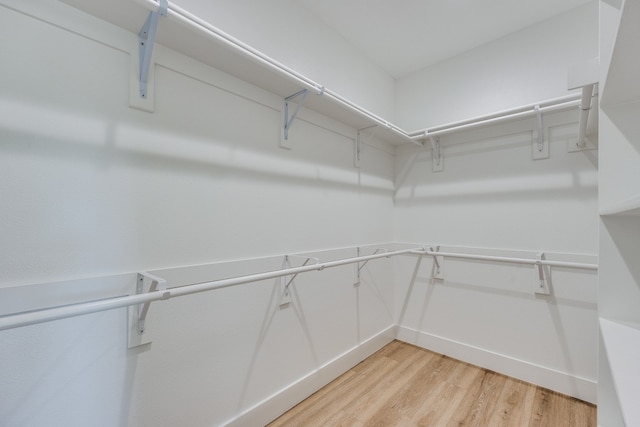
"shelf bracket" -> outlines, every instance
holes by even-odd
[[[139,77],[140,87],[139,89],[140,97],[146,99],[148,94],[147,91],[149,72],[151,65],[151,59],[155,42],[158,23],[160,16],[166,16],[168,8],[168,0],[159,0],[159,7],[158,11],[151,11],[148,16],[145,23],[138,34],[139,44],[139,56],[140,72]]]
[[[535,294],[548,295],[550,294],[550,290],[547,278],[545,275],[545,266],[540,262],[545,259],[545,254],[542,252],[537,254],[537,261],[535,265]]]
[[[288,139],[289,137],[289,131],[300,109],[303,105],[309,90],[304,89],[294,94],[289,96],[284,99],[283,125],[280,144],[281,148],[290,149],[291,145]],[[289,113],[290,105],[296,98],[299,98],[295,111],[290,115]]]
[[[129,307],[129,348],[136,347],[150,342],[150,338],[142,336],[146,330],[146,319],[150,306],[151,302],[140,303]],[[159,292],[164,292],[166,289],[166,280],[162,278],[146,272],[141,272],[137,274],[136,285],[136,294],[140,295],[144,293]],[[144,291],[148,282],[148,291]],[[166,298],[169,297],[167,292]]]
[[[432,172],[440,172],[444,170],[444,161],[441,148],[439,137],[430,136],[427,132],[426,135],[428,137],[432,147]]]
[[[376,132],[378,128],[378,125],[373,125],[368,127],[362,128],[357,130],[357,134],[354,143],[354,167],[360,167],[361,153],[362,145],[367,142],[371,141]],[[366,141],[363,140],[363,132],[370,129],[374,129],[367,137]]]
[[[444,273],[443,268],[444,260],[444,256],[434,254],[433,257],[434,264],[433,269],[433,279],[444,279]],[[429,248],[431,253],[436,253],[440,251],[440,246],[436,246],[435,251],[433,247]]]
[[[597,135],[593,135],[593,140],[589,137],[587,137],[587,128],[589,116],[593,106],[593,97],[597,94],[596,87],[596,83],[592,83],[582,87],[582,91],[578,129],[578,137],[577,141],[569,142],[568,148],[568,152],[576,152],[596,149]]]
[[[361,271],[366,265],[370,260],[365,260],[365,261],[361,263],[359,262],[356,264],[357,268],[357,272],[356,285],[360,283],[361,275]],[[383,248],[376,248],[372,254],[370,255],[375,255],[382,252],[383,253],[388,253],[389,251],[387,249]],[[357,247],[357,257],[358,257],[362,256],[360,247]]]
[[[284,307],[291,303],[291,298],[290,287],[294,282],[299,273],[296,273],[290,276],[283,276],[281,284],[283,284],[282,289],[280,295],[280,301],[279,303],[280,307]],[[295,257],[304,258],[305,260],[301,266],[305,266],[309,264],[309,262],[313,260],[315,264],[319,264],[320,260],[316,257],[312,257],[293,255],[285,255],[282,268],[291,268],[290,259],[291,257]]]
[[[537,122],[537,134],[533,141],[533,160],[549,158],[549,148],[548,144],[545,144],[545,139],[542,112],[540,109],[540,105],[536,105],[534,108],[536,114]]]

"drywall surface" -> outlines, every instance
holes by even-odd
[[[399,149],[396,161],[397,172],[394,216],[396,241],[414,241],[422,239],[431,242],[458,245],[530,250],[534,249],[593,254],[597,253],[597,150],[568,153],[566,148],[577,139],[578,111],[569,111],[561,114],[543,115],[545,141],[549,141],[549,159],[533,160],[532,155],[537,146],[537,124],[535,118],[499,126],[441,137],[444,172],[433,172],[431,149]]]
[[[424,69],[397,81],[396,109],[397,125],[409,130],[422,129],[491,113],[569,94],[567,90],[567,75],[570,67],[598,56],[598,2],[594,1],[586,5]]]
[[[177,0],[176,4],[193,13],[217,27],[324,86],[389,121],[394,121],[394,102],[395,80],[363,54],[316,17],[296,0],[279,0],[266,2],[259,0],[242,1],[226,0],[207,1]]]
[[[597,176],[597,151],[570,153],[567,148],[577,137],[578,111],[544,115],[544,139],[549,145],[549,159],[532,160],[537,144],[537,126],[535,118],[441,138],[444,172],[432,172],[432,150],[400,149],[396,160],[397,182],[394,216],[396,240],[432,246],[454,247],[455,251],[475,250],[484,255],[496,255],[534,259],[539,251],[569,262],[577,257],[583,261],[597,263],[598,243]],[[597,361],[597,276],[595,272],[557,268],[551,269],[551,296],[536,296],[534,292],[537,275],[535,267],[445,259],[445,280],[432,280],[431,259],[426,259],[413,286],[409,286],[410,273],[405,259],[397,270],[396,308],[402,339],[420,343],[432,349],[594,402]]]
[[[393,156],[384,143],[374,140],[363,146],[360,169],[353,167],[353,129],[304,110],[291,128],[291,151],[279,148],[281,99],[156,45],[154,53],[155,113],[129,108],[130,75],[137,69],[137,37],[56,3],[7,1],[0,5],[0,51],[4,62],[0,70],[0,186],[2,237],[0,244],[0,279],[4,294],[2,314],[26,308],[25,302],[45,303],[43,287],[29,285],[47,282],[55,305],[62,294],[76,301],[126,293],[118,284],[111,291],[82,278],[124,274],[121,285],[136,283],[132,272],[214,263],[203,275],[197,267],[177,271],[174,285],[282,268],[285,254],[309,253],[324,260],[356,256],[356,246],[392,240]],[[281,282],[273,281],[153,304],[147,321],[152,344],[128,351],[125,309],[0,332],[0,416],[3,426],[211,426],[226,423],[259,403],[297,384],[296,399],[358,360],[352,349],[377,337],[392,325],[391,261],[367,264],[357,285],[354,265],[296,278],[290,305],[280,308]],[[287,408],[265,409],[267,417]],[[252,258],[229,265],[215,262]],[[295,257],[290,263],[297,266],[305,260]]]
[[[7,34],[27,32],[20,44],[4,42],[3,55],[14,59],[3,66],[2,115],[3,134],[2,179],[4,241],[13,243],[2,248],[3,283],[50,281],[147,269],[269,255],[391,240],[393,157],[383,143],[364,146],[362,168],[353,167],[355,130],[304,111],[291,129],[292,150],[279,149],[281,99],[157,46],[155,74],[155,113],[128,108],[130,60],[127,42],[136,40],[134,34],[124,41],[120,31],[112,36],[113,48],[8,10],[3,15]]]

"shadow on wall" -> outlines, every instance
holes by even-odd
[[[106,119],[90,117],[77,112],[64,112],[38,105],[32,105],[16,100],[0,99],[0,130],[3,134],[2,149],[26,156],[34,157],[45,156],[94,164],[99,168],[121,167],[142,168],[152,170],[159,169],[182,174],[198,174],[219,178],[239,173],[254,180],[270,180],[289,185],[341,188],[348,186],[363,191],[386,193],[393,190],[392,179],[376,174],[374,168],[366,172],[354,167],[346,168],[337,164],[321,164],[303,149],[288,151],[277,148],[277,140],[273,136],[273,148],[272,152],[258,149],[240,141],[222,141],[211,138],[190,136],[187,132],[179,133],[162,125],[158,126],[150,122],[144,125],[127,121],[115,122],[110,118]],[[332,133],[324,139],[339,138],[337,143],[348,146],[345,151],[351,160],[351,146],[344,143],[345,138]],[[279,123],[278,115],[271,111],[275,123]],[[332,143],[325,148],[331,154]]]
[[[537,199],[593,199],[597,192],[597,170],[593,165],[595,160],[592,153],[585,151],[587,160],[576,157],[553,156],[549,159],[535,160],[531,159],[532,133],[528,131],[497,137],[473,140],[446,146],[444,172],[432,174],[431,151],[416,152],[409,155],[398,177],[398,185],[395,195],[395,205],[400,206],[435,203],[452,204],[510,202]],[[566,151],[566,145],[562,143],[562,148]]]
[[[426,312],[434,290],[438,286],[444,286],[449,290],[459,290],[472,293],[479,293],[533,301],[543,299],[554,305],[560,305],[580,309],[597,310],[597,303],[582,300],[556,296],[553,291],[553,283],[550,267],[546,268],[545,275],[550,287],[551,292],[550,296],[533,294],[530,290],[521,290],[489,286],[476,283],[434,279],[435,263],[427,273],[420,274],[422,257],[418,257],[410,279],[398,319],[398,323],[402,325],[408,308],[411,302],[414,289],[416,283],[421,283],[427,285],[427,293],[424,299],[424,303],[420,311],[422,315],[418,324],[422,326],[422,321]],[[496,262],[465,260],[464,263],[477,265],[500,266],[514,268],[513,265]],[[596,272],[588,272],[584,274],[596,276]],[[521,267],[525,271],[529,271],[530,267]],[[562,270],[559,266],[555,269]]]

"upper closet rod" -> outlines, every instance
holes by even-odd
[[[439,256],[462,259],[502,262],[520,264],[540,265],[581,269],[596,270],[598,269],[598,264],[581,263],[560,261],[542,260],[523,258],[493,256],[470,254],[421,250],[417,250],[412,252],[412,253],[420,255]]]
[[[433,137],[455,132],[461,131],[476,127],[490,125],[506,121],[520,119],[538,114],[536,107],[539,107],[539,113],[571,109],[581,104],[581,94],[573,94],[571,95],[555,98],[540,102],[501,111],[491,114],[468,119],[413,132],[411,134],[412,139],[423,140],[427,137]]]
[[[141,294],[117,297],[99,301],[85,302],[66,306],[47,308],[40,310],[11,314],[0,317],[0,331],[13,328],[77,316],[161,300],[249,283],[307,272],[314,271],[386,257],[390,257],[410,253],[424,248],[409,249],[357,257],[267,272],[183,286]]]
[[[362,116],[367,118],[378,125],[399,135],[409,142],[421,146],[422,144],[412,139],[406,131],[344,98],[332,91],[281,63],[196,16],[174,4],[169,3],[167,17],[172,18],[181,24],[197,31],[215,41],[220,42],[243,55],[266,66],[271,69],[284,75],[305,88],[310,89],[320,95],[325,95]],[[155,0],[132,0],[153,12],[158,11],[159,5]]]

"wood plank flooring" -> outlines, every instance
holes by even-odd
[[[346,427],[473,426],[490,427],[512,426],[587,427],[596,426],[596,406],[573,398],[398,341],[394,341],[293,408],[271,423],[269,427],[285,426],[324,427],[342,426]]]

